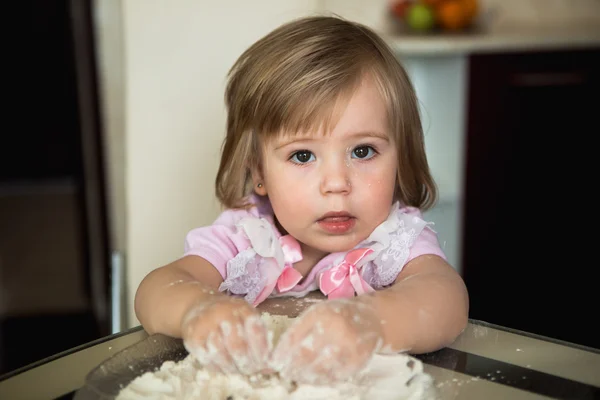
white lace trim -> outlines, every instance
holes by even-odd
[[[364,259],[361,266],[363,278],[374,288],[380,288],[392,284],[404,266],[410,254],[410,249],[423,229],[430,224],[418,217],[409,215],[399,208],[399,203],[395,203],[387,220],[377,227],[369,237],[355,248],[369,247],[374,251]]]
[[[244,295],[245,300],[251,303],[257,298],[264,286],[264,278],[259,269],[260,260],[257,260],[257,254],[254,249],[250,248],[239,253],[232,259],[227,262],[227,278],[220,284],[219,291],[228,291],[233,294],[240,295]]]
[[[236,224],[239,233],[243,233],[250,242],[251,247],[241,252],[227,263],[227,274],[226,278],[219,288],[220,291],[228,291],[233,294],[244,295],[246,301],[253,303],[267,284],[269,279],[266,273],[261,267],[265,258],[273,258],[277,263],[268,265],[271,268],[275,267],[278,271],[268,271],[272,275],[279,276],[284,266],[284,255],[282,247],[276,235],[273,225],[266,218],[247,217],[242,219]]]

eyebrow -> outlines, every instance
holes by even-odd
[[[357,132],[354,132],[347,135],[351,138],[358,138],[371,137],[380,139],[389,142],[390,140],[388,135],[382,132],[374,131],[361,131]],[[299,142],[310,142],[318,139],[318,137],[306,135],[300,136],[290,136],[289,140],[285,140],[281,142],[280,141],[274,149],[277,150],[294,143]]]

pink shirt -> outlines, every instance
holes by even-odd
[[[233,209],[224,211],[212,225],[191,230],[186,236],[184,256],[195,255],[204,258],[218,270],[224,280],[219,290],[243,297],[255,306],[267,297],[286,296],[302,296],[309,292],[319,289],[330,297],[345,297],[367,291],[380,289],[392,284],[406,263],[419,256],[429,254],[446,257],[439,245],[436,232],[431,229],[430,224],[424,221],[419,210],[413,207],[401,207],[398,202],[392,205],[388,219],[378,226],[369,237],[354,248],[363,250],[346,253],[331,253],[319,261],[304,279],[291,266],[302,258],[299,245],[289,234],[283,237],[274,224],[274,216],[268,200],[253,195],[252,200],[256,206],[247,210]]]

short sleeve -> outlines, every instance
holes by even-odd
[[[437,255],[447,261],[447,256],[441,248],[438,239],[437,234],[431,227],[427,226],[421,232],[417,237],[415,241],[410,249],[410,252],[406,263],[422,255]]]
[[[429,222],[424,227],[411,245],[409,255],[406,260],[405,264],[413,259],[423,255],[435,255],[439,256],[445,260],[447,259],[445,254],[439,244],[437,234],[432,227],[435,223]],[[402,209],[405,214],[416,218],[423,219],[423,215],[419,209],[414,207],[406,207]]]
[[[227,263],[241,252],[249,248],[250,244],[248,239],[239,229],[235,224],[242,218],[253,215],[251,212],[244,210],[227,210],[220,215],[212,225],[193,229],[186,235],[184,249],[184,256],[193,255],[199,256],[205,259],[215,267],[225,280],[227,271]]]

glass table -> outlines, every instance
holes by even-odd
[[[600,350],[548,338],[476,320],[470,320],[468,326],[452,345],[435,352],[416,356],[424,363],[425,371],[433,377],[440,399],[509,399],[514,400],[549,399],[600,399]],[[110,357],[122,356],[124,351],[139,351],[139,345],[150,340],[177,341],[161,335],[150,336],[139,326],[126,331],[99,339],[35,363],[0,377],[0,399],[15,400],[88,398],[81,394],[87,389],[86,378]],[[269,299],[259,307],[272,314],[295,316],[319,299],[317,295],[301,299]],[[145,355],[133,352],[132,357],[142,361]],[[130,378],[142,371],[134,371]]]

